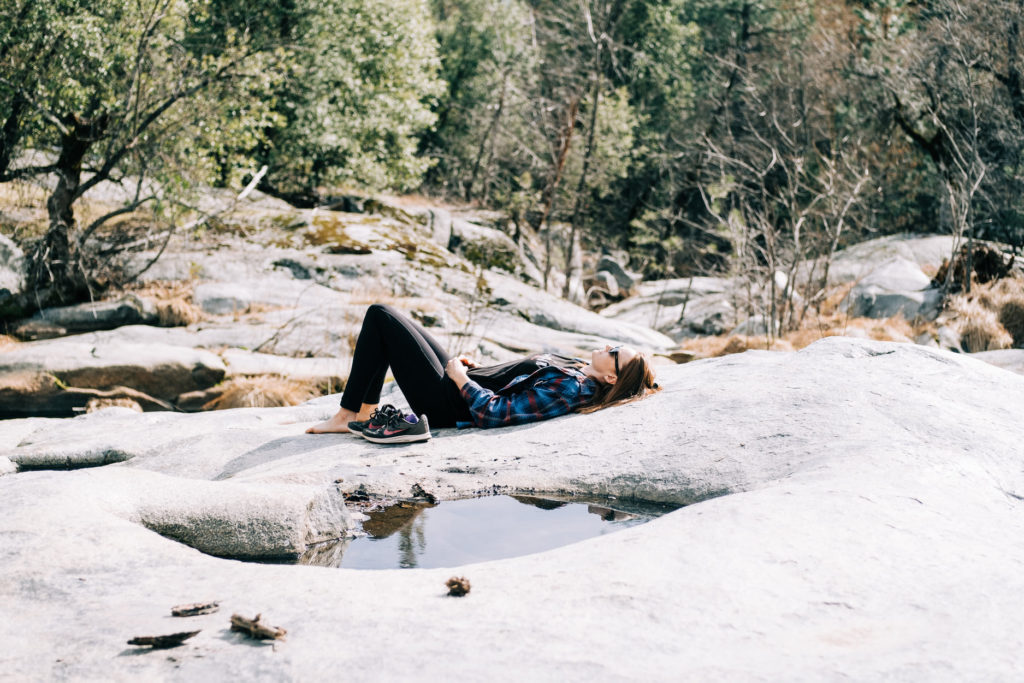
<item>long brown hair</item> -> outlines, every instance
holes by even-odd
[[[598,389],[591,401],[577,410],[581,413],[590,413],[607,407],[625,404],[642,398],[652,393],[659,392],[661,388],[657,383],[649,361],[643,354],[637,354],[634,359],[627,363],[620,369],[616,382],[612,384],[598,383]]]

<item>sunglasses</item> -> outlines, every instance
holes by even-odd
[[[615,374],[618,375],[620,370],[619,361],[619,353],[622,347],[621,345],[609,349],[608,352],[614,359]]]

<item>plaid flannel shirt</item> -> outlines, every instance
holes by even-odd
[[[481,428],[508,426],[547,419],[566,414],[575,410],[590,400],[597,388],[595,380],[574,369],[550,366],[541,368],[529,375],[515,379],[498,392],[490,391],[471,379],[464,384],[461,390],[475,425]]]

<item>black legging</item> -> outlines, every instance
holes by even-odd
[[[443,348],[419,325],[388,305],[376,304],[370,306],[364,318],[354,352],[352,368],[341,401],[341,407],[357,413],[363,404],[377,404],[389,366],[403,394],[416,414],[426,414],[431,425],[438,427],[453,427],[459,421],[470,421],[471,417],[457,386],[445,373],[445,365],[450,358]]]

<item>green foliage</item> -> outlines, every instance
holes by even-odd
[[[427,186],[470,198],[509,194],[524,170],[521,157],[523,143],[532,151],[537,144],[537,134],[526,113],[534,104],[536,70],[540,63],[538,50],[532,39],[531,16],[528,7],[519,0],[434,0],[434,12],[438,18],[437,39],[445,88],[436,105],[437,125],[422,138],[421,150],[438,161],[427,177]]]
[[[308,191],[322,185],[346,185],[379,189],[388,187],[405,188],[417,185],[423,172],[430,166],[430,159],[416,154],[417,136],[435,122],[430,107],[441,89],[431,18],[422,0],[323,0],[293,28],[303,39],[288,58],[286,77],[270,95],[276,120],[264,130],[268,141],[255,152],[259,160],[269,165],[268,181],[285,192]]]

